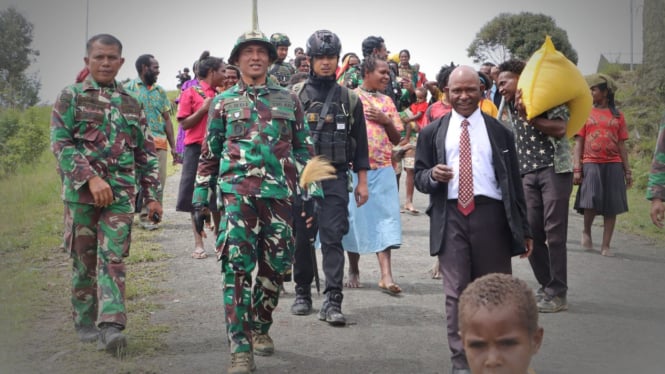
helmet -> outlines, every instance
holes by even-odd
[[[270,61],[271,63],[277,59],[277,52],[275,47],[268,39],[265,34],[257,30],[256,30],[246,32],[238,37],[236,42],[231,52],[228,62],[233,65],[237,65],[237,61],[240,50],[242,47],[250,43],[259,43],[264,45],[268,49]]]
[[[275,33],[271,35],[270,39],[270,43],[272,43],[275,47],[284,46],[289,47],[291,44],[290,40],[287,35],[280,33]]]
[[[340,40],[336,34],[327,30],[317,30],[308,39],[306,45],[306,55],[310,56],[339,56],[342,48]]]

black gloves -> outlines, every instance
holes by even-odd
[[[307,228],[306,227],[307,236],[311,241],[315,241],[318,230],[318,224],[317,219],[319,211],[320,205],[317,198],[310,198],[307,200],[302,200],[302,213],[304,213],[304,218],[306,222]]]

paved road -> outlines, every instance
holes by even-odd
[[[449,373],[449,353],[446,341],[443,291],[440,281],[431,279],[426,272],[434,260],[428,256],[428,217],[403,214],[403,247],[393,252],[393,272],[404,291],[402,297],[392,297],[380,292],[376,286],[379,276],[378,264],[374,254],[361,257],[361,278],[364,288],[344,291],[343,309],[350,324],[345,328],[333,328],[317,320],[315,314],[304,317],[293,316],[288,312],[293,299],[293,283],[286,284],[288,294],[281,298],[271,333],[276,345],[276,354],[270,358],[257,357],[258,373]],[[617,258],[609,258],[583,251],[579,245],[582,221],[579,215],[571,213],[569,232],[569,311],[539,317],[545,332],[544,345],[532,364],[538,373],[665,373],[665,293],[662,286],[665,270],[665,247],[662,242],[654,244],[640,238],[616,233],[613,241]],[[153,321],[173,326],[167,341],[167,352],[145,362],[165,373],[200,372],[226,372],[229,356],[224,330],[224,318],[221,303],[221,280],[219,264],[212,257],[205,260],[191,260],[192,241],[188,214],[174,212],[179,172],[167,181],[165,197],[165,223],[158,236],[166,251],[173,256],[164,289],[168,291],[160,301],[165,307],[155,313]],[[527,260],[513,259],[514,274],[535,287],[536,283]],[[428,196],[416,193],[415,202],[417,208],[424,211]],[[315,295],[314,304],[317,311],[324,297]],[[602,227],[594,227],[593,238],[600,238]],[[207,244],[211,254],[212,241],[209,237]]]

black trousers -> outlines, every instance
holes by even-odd
[[[321,243],[322,265],[325,278],[324,294],[332,290],[341,292],[343,287],[344,263],[345,259],[342,244],[342,238],[349,231],[348,210],[349,195],[348,190],[348,176],[346,171],[337,171],[337,179],[323,181],[322,186],[325,198],[318,200],[319,206],[317,217],[319,239]],[[311,285],[314,278],[314,269],[313,238],[310,239],[304,218],[301,216],[302,208],[302,202],[297,198],[294,205],[295,254],[293,275],[296,285],[303,286]]]
[[[522,181],[527,207],[527,215],[533,237],[533,251],[529,260],[535,276],[541,287],[549,296],[567,296],[567,244],[568,222],[569,198],[572,191],[572,173],[555,173],[554,167],[548,167],[524,175]]]

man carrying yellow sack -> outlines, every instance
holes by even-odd
[[[528,258],[540,287],[536,293],[537,304],[540,312],[558,312],[567,309],[567,236],[569,197],[572,191],[572,163],[569,144],[565,136],[569,113],[567,105],[559,105],[528,121],[517,84],[526,64],[519,60],[510,60],[499,65],[498,88],[506,103],[508,119],[515,133],[520,172],[527,206],[528,219],[533,236],[533,254]]]

